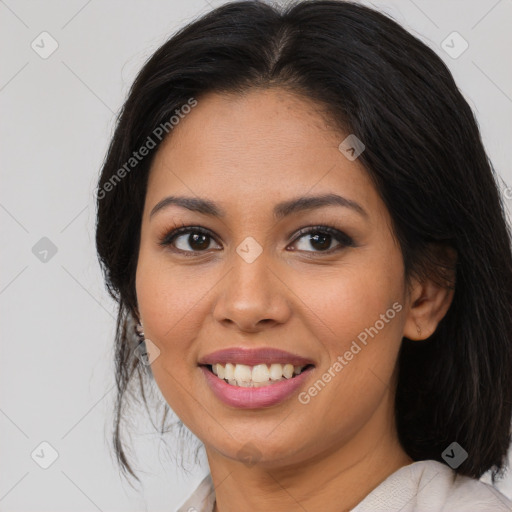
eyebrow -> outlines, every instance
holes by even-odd
[[[313,196],[304,196],[278,203],[274,208],[273,212],[276,219],[281,219],[295,213],[319,208],[327,206],[339,206],[351,209],[367,219],[369,215],[360,204],[354,201],[336,194],[328,194]],[[215,217],[223,218],[227,215],[224,210],[211,200],[196,197],[178,196],[168,196],[157,203],[151,211],[150,218],[160,211],[171,205],[179,206],[195,212]]]

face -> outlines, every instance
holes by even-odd
[[[146,337],[160,352],[150,366],[157,384],[171,408],[205,445],[209,455],[239,460],[248,454],[243,450],[253,449],[262,465],[299,463],[364,438],[378,440],[389,426],[393,405],[393,374],[405,324],[406,296],[402,255],[392,233],[390,215],[360,162],[348,159],[337,147],[349,134],[339,133],[325,123],[317,105],[281,89],[253,90],[240,97],[214,94],[200,98],[196,107],[174,127],[172,134],[159,148],[150,172],[142,222],[136,289],[140,315]],[[225,364],[248,363],[233,371],[240,379],[229,384],[200,363],[214,361],[210,354],[223,349],[239,350],[222,358]],[[308,365],[299,375],[268,384],[269,375],[259,366],[257,378],[253,367],[263,364],[279,373],[288,359],[300,366]],[[169,196],[206,200],[207,204],[169,202],[150,215],[155,206]],[[330,195],[338,200],[296,203],[296,199]],[[247,375],[265,384],[258,387],[237,386]],[[272,348],[288,353],[281,357],[276,353],[249,351]]]

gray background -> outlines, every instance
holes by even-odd
[[[97,262],[94,241],[95,208],[93,190],[114,124],[114,119],[141,64],[175,29],[224,1],[186,0],[157,1],[85,0],[36,2],[10,0],[0,1],[0,34],[2,53],[0,80],[1,179],[0,212],[2,231],[0,278],[0,305],[2,309],[2,339],[0,361],[0,511],[95,511],[176,510],[208,470],[204,463],[187,476],[167,461],[143,414],[132,416],[140,431],[132,440],[140,459],[144,492],[139,495],[121,480],[109,451],[111,412],[114,398],[112,353],[115,306],[106,293]],[[512,70],[510,64],[512,0],[432,0],[387,0],[370,3],[389,14],[438,52],[453,72],[458,85],[476,113],[488,152],[503,180],[502,191],[512,183],[510,150],[512,109]],[[442,43],[455,30],[470,44],[466,51],[455,59],[442,48]],[[48,442],[59,456],[46,470],[38,464],[51,462],[51,449],[39,443]],[[497,486],[512,498],[511,475]],[[52,41],[44,30],[59,44],[57,50],[45,59],[40,54],[50,50]],[[461,40],[448,38],[452,53],[461,51]]]

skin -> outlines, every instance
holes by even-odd
[[[140,316],[146,337],[161,351],[150,367],[163,396],[185,425],[204,443],[216,492],[216,511],[321,510],[325,512],[349,510],[394,471],[413,462],[398,442],[393,415],[397,355],[403,335],[412,340],[430,337],[448,309],[454,293],[427,281],[406,286],[402,255],[393,234],[390,215],[360,162],[347,159],[337,147],[347,137],[326,123],[317,104],[279,88],[253,89],[242,96],[211,93],[198,99],[198,104],[174,129],[157,151],[150,173],[142,222],[136,289]],[[211,391],[197,363],[199,358],[216,350],[234,346],[278,348],[313,359],[316,366],[301,391],[306,390],[349,349],[353,340],[396,303],[403,307],[308,404],[301,403],[296,395],[273,407],[243,410],[222,404]],[[295,213],[276,222],[271,211],[276,203],[300,196],[335,193],[358,203],[368,216],[342,206],[328,206]],[[151,208],[168,195],[183,195],[214,200],[227,214],[221,219],[172,205],[150,217]],[[174,228],[183,224],[207,228],[213,235],[191,246],[188,232],[174,241],[174,248],[189,252],[190,258],[157,243]],[[311,243],[309,235],[297,235],[299,229],[317,225],[328,225],[350,236],[356,245],[345,246],[331,237],[324,245]],[[242,259],[235,249],[250,235],[264,250],[251,264]],[[257,464],[246,464],[242,455],[255,446]]]

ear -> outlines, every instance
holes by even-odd
[[[444,264],[444,277],[441,282],[428,278],[422,280],[414,279],[412,281],[409,293],[409,300],[407,317],[404,326],[403,336],[411,340],[424,340],[431,336],[435,331],[439,323],[446,314],[453,300],[455,280],[455,267],[457,258],[457,254],[454,249],[446,247],[442,249]]]

